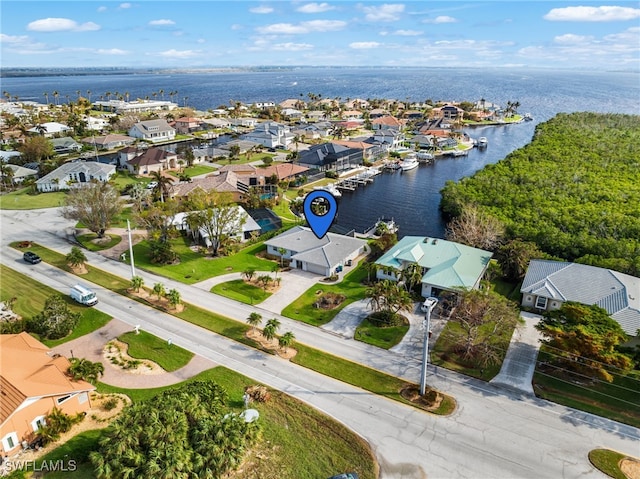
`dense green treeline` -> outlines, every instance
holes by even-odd
[[[615,114],[573,113],[560,115],[537,126],[533,141],[528,145],[512,153],[501,162],[491,165],[458,183],[448,182],[442,192],[441,209],[446,216],[458,216],[467,205],[474,205],[503,222],[509,237],[533,241],[546,253],[566,260],[596,265],[640,276],[640,116]]]

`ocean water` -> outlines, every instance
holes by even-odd
[[[362,231],[373,224],[380,216],[393,217],[400,226],[399,236],[418,235],[443,236],[445,227],[439,212],[440,191],[447,180],[457,180],[470,175],[487,164],[498,162],[512,151],[530,142],[536,124],[551,118],[560,112],[584,111],[640,114],[640,74],[629,72],[589,72],[512,69],[416,68],[300,68],[223,73],[194,73],[1,78],[1,90],[25,100],[45,101],[44,92],[49,93],[49,100],[53,102],[52,91],[59,91],[58,102],[76,99],[78,90],[84,96],[91,90],[91,99],[95,100],[109,92],[129,93],[130,98],[162,98],[161,89],[166,100],[170,91],[178,91],[173,100],[205,111],[235,102],[281,101],[288,98],[308,99],[307,93],[319,94],[324,98],[392,98],[405,101],[443,100],[452,101],[476,101],[482,98],[489,102],[505,105],[507,101],[520,102],[520,113],[530,112],[535,120],[519,124],[467,129],[471,137],[488,137],[488,148],[481,150],[475,149],[466,157],[438,160],[430,165],[423,165],[409,172],[379,175],[373,183],[352,193],[344,193],[339,203],[337,223]]]

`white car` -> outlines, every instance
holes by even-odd
[[[427,312],[435,307],[438,302],[438,299],[434,297],[427,297],[421,306],[421,311],[426,313]]]
[[[153,189],[157,187],[158,183],[159,182],[153,181],[149,183],[148,183],[146,187],[148,189]]]

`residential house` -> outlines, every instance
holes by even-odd
[[[85,124],[85,129],[89,131],[95,131],[100,132],[109,128],[110,128],[110,123],[105,119],[86,115],[82,117]]]
[[[82,151],[82,145],[78,143],[71,137],[62,137],[60,138],[53,138],[48,141],[52,144],[54,152],[58,154],[65,154]]]
[[[357,149],[362,150],[363,154],[363,160],[374,160],[382,156],[386,153],[386,149],[377,144],[373,142],[361,141],[355,139],[353,140],[333,140],[332,143],[353,149]]]
[[[299,151],[297,163],[308,168],[323,171],[340,171],[362,165],[363,159],[363,150],[343,146],[336,143],[322,143],[324,144],[310,146],[309,150]]]
[[[137,175],[148,175],[155,171],[161,171],[169,169],[174,169],[178,167],[178,159],[176,153],[169,152],[159,148],[153,147],[140,151],[131,158],[126,160],[125,165],[130,172]],[[128,157],[128,151],[126,154]]]
[[[371,126],[374,131],[381,130],[389,130],[400,131],[404,126],[405,122],[394,117],[390,115],[386,116],[382,116],[371,120]]]
[[[321,238],[317,238],[315,234],[308,228],[300,226],[296,226],[266,241],[267,253],[275,257],[281,257],[289,261],[291,267],[329,277],[339,269],[344,267],[365,252],[366,241],[359,239],[332,233],[328,233]]]
[[[340,116],[344,120],[361,120],[363,116],[362,112],[358,110],[347,110],[342,112]]]
[[[225,118],[206,118],[202,120],[202,122],[212,128],[217,129],[221,129],[228,128],[232,125],[231,124],[229,120]]]
[[[178,107],[178,104],[170,101],[145,100],[137,99],[136,101],[110,100],[104,101],[102,100],[93,102],[93,105],[100,108],[101,110],[114,112],[119,114],[128,113],[138,113],[156,111],[171,111]]]
[[[71,131],[72,129],[66,125],[56,122],[45,122],[27,130],[29,133],[36,134],[41,134],[47,138],[51,138],[56,137]]]
[[[443,106],[437,107],[432,109],[432,116],[437,118],[441,118],[445,120],[449,120],[454,121],[458,119],[462,119],[464,112],[461,108],[453,104],[447,104]]]
[[[235,206],[237,218],[237,221],[229,222],[229,224],[224,226],[222,233],[228,237],[240,242],[245,242],[254,236],[259,235],[261,227],[247,212],[242,206]],[[187,221],[188,212],[181,212],[174,216],[172,222],[176,228],[191,234],[192,232],[189,227]],[[197,237],[204,242],[207,247],[211,247],[212,243],[206,228],[201,227],[198,231]],[[217,230],[216,225],[216,218],[214,213],[213,218],[213,230]]]
[[[17,159],[21,157],[22,153],[18,151],[12,150],[0,150],[0,161],[5,162],[5,163],[10,161],[13,159]]]
[[[243,164],[228,164],[221,167],[217,172],[222,173],[229,171],[233,172],[239,176],[251,176],[255,174],[257,168],[250,164],[247,163]]]
[[[291,132],[289,126],[274,122],[270,121],[259,124],[256,126],[255,130],[244,135],[241,137],[246,141],[250,141],[264,146],[268,148],[274,148],[278,147],[283,148],[287,148],[294,138],[294,136]]]
[[[309,171],[308,167],[292,163],[276,163],[269,166],[256,168],[254,175],[265,180],[275,175],[278,179],[278,181],[285,181],[283,180],[291,181],[304,175]]]
[[[564,302],[571,301],[589,305],[598,305],[607,311],[612,318],[618,322],[627,334],[637,336],[640,329],[640,278],[603,268],[582,264],[548,260],[531,260],[521,287],[522,305],[542,311],[559,309]]]
[[[239,147],[239,154],[244,154],[251,149],[255,148],[259,143],[251,141],[244,139],[235,139],[237,140],[232,140],[225,143],[219,145],[219,149],[226,150],[227,157],[230,153],[231,147],[235,145]]]
[[[322,121],[327,119],[327,113],[326,111],[318,110],[312,110],[312,111],[307,112],[306,117],[308,121],[313,122]]]
[[[115,165],[101,163],[93,161],[88,161],[79,160],[66,163],[36,181],[36,186],[39,192],[47,192],[65,190],[85,184],[94,181],[107,182],[116,173],[116,169]]]
[[[170,194],[172,198],[183,199],[198,190],[208,193],[212,192],[229,193],[233,202],[240,202],[247,196],[249,189],[249,185],[239,180],[238,175],[231,171],[227,171],[216,175],[208,176],[204,178],[195,178],[190,182],[180,183],[174,184]]]
[[[370,110],[369,114],[369,118],[373,120],[374,119],[389,115],[389,112],[386,110],[381,108],[378,108]]]
[[[276,107],[275,102],[269,101],[266,102],[257,102],[253,104],[253,107],[257,109],[265,109],[272,108]]]
[[[175,128],[177,133],[184,134],[189,134],[203,129],[202,125],[203,121],[199,118],[187,117],[182,117],[175,120]]]
[[[250,117],[242,117],[238,118],[232,118],[229,120],[232,126],[236,127],[249,128],[255,128],[258,122],[258,119]]]
[[[283,101],[282,101],[278,104],[281,109],[286,109],[288,108],[302,110],[306,109],[306,103],[298,98],[299,99],[287,99]]]
[[[344,104],[345,108],[353,110],[359,110],[368,109],[370,105],[369,101],[362,99],[357,98],[345,102]]]
[[[148,120],[139,122],[133,125],[129,130],[128,135],[135,138],[141,139],[155,143],[159,142],[168,141],[175,139],[176,130],[169,125],[165,119],[155,119],[153,120]]]
[[[412,264],[417,264],[422,268],[421,293],[423,297],[438,296],[447,291],[452,292],[478,288],[492,256],[491,252],[438,238],[411,236],[405,236],[395,245],[376,261],[378,267],[376,275],[378,279],[398,280],[398,272],[403,270]]]
[[[11,177],[11,182],[14,184],[19,184],[28,179],[33,179],[37,178],[38,174],[38,170],[12,164],[8,164],[7,167],[13,171],[13,175]],[[4,174],[0,177],[4,178]]]
[[[103,136],[89,137],[82,139],[81,142],[95,147],[99,150],[110,150],[131,145],[136,141],[136,138],[119,134],[108,134]]]
[[[303,115],[303,112],[297,109],[293,108],[285,108],[281,110],[281,112],[282,116],[289,120],[298,120],[302,119]]]
[[[373,142],[377,143],[387,150],[394,150],[398,149],[402,147],[405,140],[405,136],[402,132],[395,130],[385,129],[375,131],[372,138]]]
[[[434,136],[428,135],[415,135],[415,136],[407,140],[411,144],[421,149],[431,149],[436,145],[436,141]]]
[[[96,387],[85,381],[72,379],[67,373],[70,366],[69,360],[59,354],[51,354],[50,349],[25,332],[18,334],[8,334],[0,335],[0,394],[2,398],[0,409],[0,432],[1,454],[4,458],[13,456],[36,439],[35,434],[45,423],[45,418],[55,408],[70,416],[88,411],[91,407],[90,394]]]
[[[207,147],[197,147],[192,149],[194,156],[194,163],[199,163],[213,161],[218,158],[223,157],[227,157],[229,154],[229,150],[225,150],[218,148],[209,146]]]

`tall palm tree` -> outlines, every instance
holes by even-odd
[[[87,258],[81,249],[77,246],[73,246],[70,251],[65,257],[65,260],[68,265],[74,268],[76,268],[84,265],[87,260]]]
[[[91,102],[91,98],[92,92],[91,90],[88,90],[86,91],[89,102]]]
[[[252,328],[253,331],[255,331],[258,325],[261,324],[262,320],[262,315],[256,312],[251,312],[246,321]]]
[[[153,291],[157,296],[157,297],[159,301],[162,296],[164,296],[166,291],[163,283],[155,283],[153,287]]]
[[[288,347],[290,347],[293,343],[295,339],[295,335],[290,331],[288,331],[282,335],[278,340],[279,344],[280,347],[283,348],[285,353],[288,351]]]
[[[168,177],[163,175],[161,171],[152,171],[150,177],[151,175],[152,180],[156,182],[156,185],[153,191],[158,193],[161,202],[164,203],[165,197],[168,197],[173,181]]]
[[[54,101],[56,106],[58,105],[58,101],[59,93],[57,90],[54,90],[52,94],[54,98]]]
[[[49,103],[49,96],[48,92],[44,92],[43,95],[45,98],[47,106]]]

